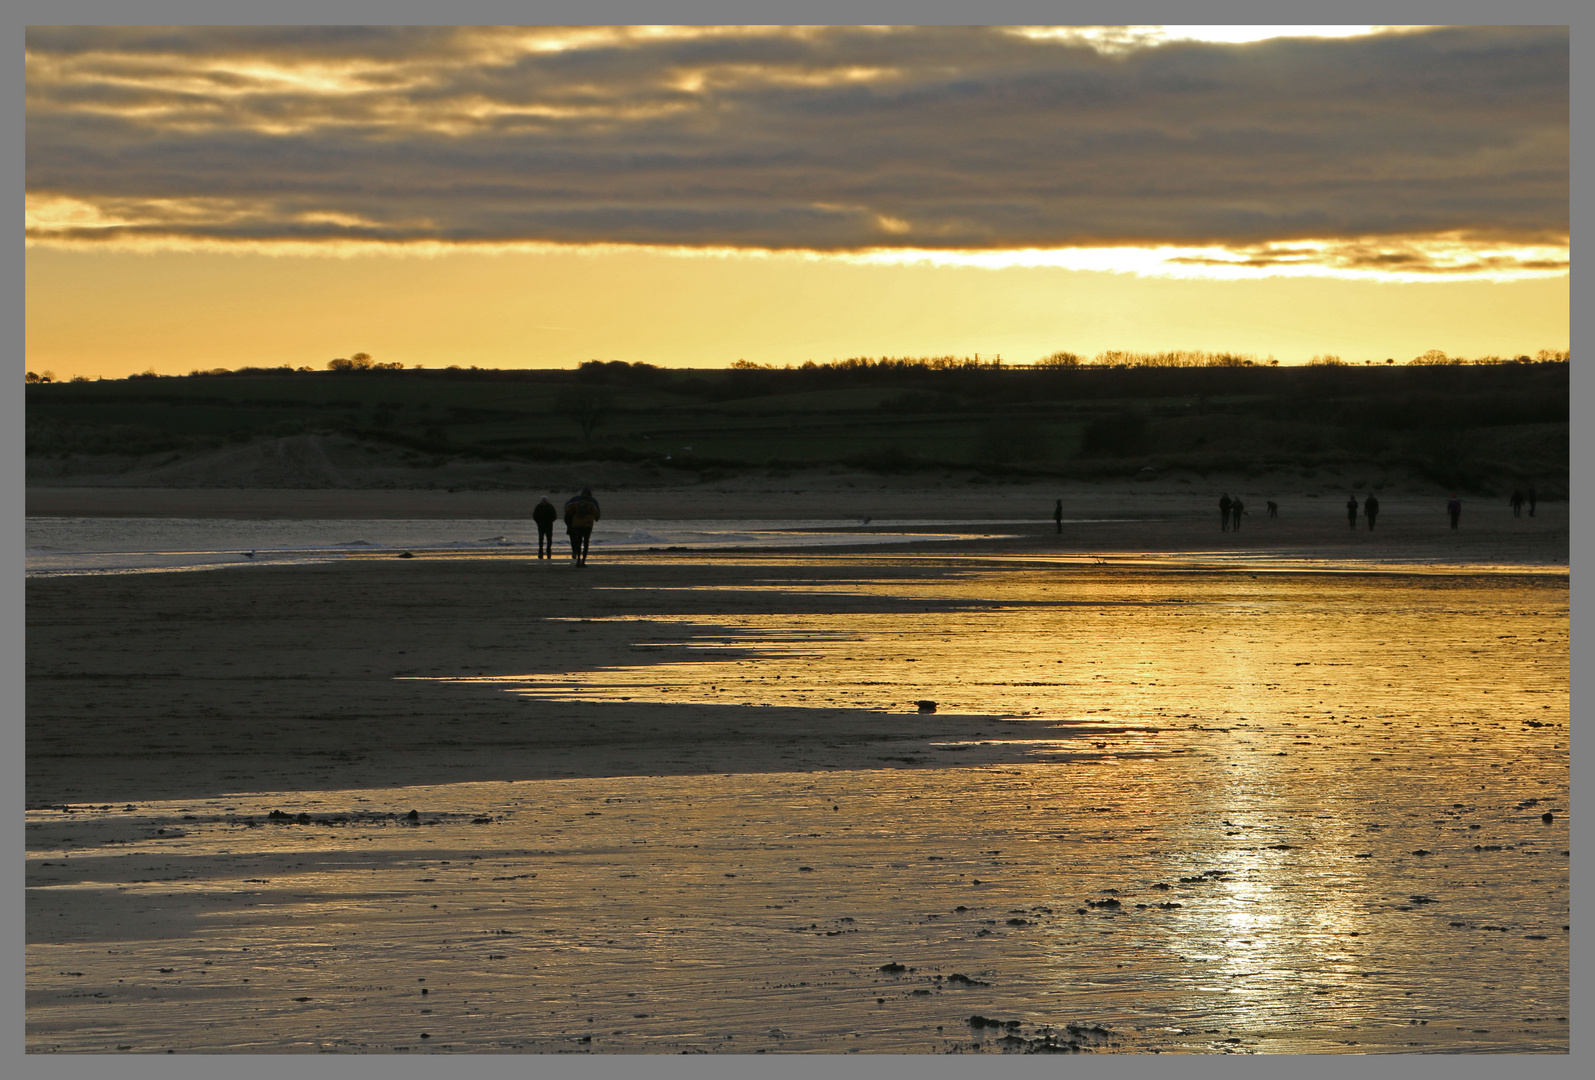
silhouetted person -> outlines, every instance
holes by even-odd
[[[1057,533],[1061,534],[1062,530],[1063,510],[1063,504],[1061,499],[1056,501],[1053,516],[1055,521]]]
[[[1278,518],[1278,504],[1271,500],[1266,502],[1267,518]]]
[[[1456,495],[1452,495],[1447,504],[1447,509],[1450,519],[1451,528],[1455,531],[1458,527],[1462,506],[1461,501]]]
[[[1229,530],[1232,501],[1228,493],[1224,493],[1219,501],[1219,507],[1221,511],[1221,531],[1227,531]]]
[[[1239,531],[1241,523],[1241,518],[1244,511],[1244,504],[1238,497],[1232,502],[1230,511],[1232,522],[1232,527],[1234,531]]]
[[[1514,517],[1522,517],[1522,509],[1525,499],[1523,492],[1519,488],[1514,488],[1511,494],[1509,501]]]
[[[1530,517],[1534,517],[1537,500],[1537,492],[1533,485],[1530,485],[1527,494],[1527,499]]]
[[[567,501],[564,508],[564,519],[572,549],[572,558],[577,567],[585,566],[592,530],[601,515],[598,502],[592,495],[590,488],[584,488],[580,494]]]
[[[534,509],[531,515],[538,529],[538,559],[552,558],[552,528],[560,513],[545,496]]]
[[[1377,515],[1379,511],[1379,503],[1375,495],[1370,494],[1363,503],[1363,511],[1367,521],[1367,526],[1371,532],[1374,528]]]
[[[1349,527],[1355,530],[1359,504],[1353,493],[1348,499],[1346,505]]]

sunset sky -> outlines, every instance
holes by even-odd
[[[1055,350],[1227,349],[1298,364],[1319,353],[1398,363],[1432,348],[1467,357],[1569,347],[1569,36],[1566,27],[1464,28],[1064,28],[30,28],[27,35],[27,366],[66,378],[251,365],[314,365],[357,351],[412,366],[568,367],[592,357],[699,367],[889,355],[974,355],[1027,364]]]

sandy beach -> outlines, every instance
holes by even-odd
[[[1567,505],[1542,503],[1534,519],[1472,504],[1453,533],[1433,492],[1389,493],[1376,531],[1350,530],[1330,494],[1283,496],[1278,520],[1238,484],[1253,513],[1239,533],[1221,533],[1208,497],[1151,485],[925,490],[883,481],[874,487],[694,489],[604,493],[609,514],[853,516],[1036,520],[1008,540],[870,550],[632,553],[574,567],[515,556],[342,559],[338,563],[28,581],[28,1048],[34,1051],[556,1052],[1563,1051],[1567,1048]],[[530,508],[520,492],[29,491],[31,515],[511,517]],[[1434,967],[1513,971],[1514,992],[1457,988]],[[1046,519],[1060,494],[1073,524],[1060,536]]]

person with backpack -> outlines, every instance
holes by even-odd
[[[1447,511],[1449,515],[1451,528],[1457,530],[1462,506],[1461,501],[1457,495],[1453,494],[1447,504]]]
[[[552,558],[552,528],[559,515],[547,497],[543,497],[531,513],[538,530],[538,559]]]
[[[1375,495],[1371,493],[1363,503],[1363,510],[1370,532],[1374,529],[1376,520],[1379,510],[1379,503]]]
[[[567,501],[564,508],[564,519],[572,549],[573,561],[578,568],[586,563],[592,529],[601,516],[598,502],[593,496],[590,488],[584,488],[580,494]]]

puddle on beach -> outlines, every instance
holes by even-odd
[[[862,750],[857,769],[563,779],[356,791],[277,792],[28,813],[28,1046],[31,1051],[778,1052],[1564,1052],[1568,1051],[1568,651],[1566,579],[1103,575],[1067,580],[1015,571],[813,589],[837,599],[831,614],[632,616],[641,662],[571,675],[414,681],[416,694],[513,693],[555,701],[751,705],[750,724],[795,708],[854,709],[859,726],[928,698],[944,713],[993,717],[975,732],[912,750]],[[898,614],[848,610],[848,596],[876,588],[904,601]],[[982,744],[1009,744],[1010,762],[972,765],[958,759]],[[83,941],[79,918],[92,910],[105,932]]]
[[[970,571],[928,579],[806,584],[800,591],[847,606],[871,591],[918,603],[924,611],[836,610],[820,614],[627,615],[553,621],[634,623],[633,650],[651,654],[645,663],[572,674],[531,673],[415,680],[419,682],[485,684],[543,699],[901,710],[931,699],[940,711],[1026,717],[1057,722],[1175,726],[1332,723],[1343,746],[1385,746],[1394,727],[1406,745],[1434,740],[1454,754],[1485,743],[1484,733],[1521,717],[1566,724],[1566,577],[1386,579],[1379,577],[1106,574],[1061,579],[1041,571],[1003,574]],[[1458,722],[1487,725],[1459,745],[1453,734]],[[695,591],[760,591],[753,585]]]

